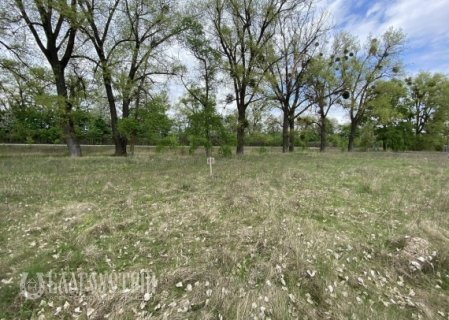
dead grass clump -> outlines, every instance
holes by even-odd
[[[424,231],[428,237],[433,239],[433,240],[442,242],[443,245],[449,245],[449,232],[446,230],[442,228],[435,222],[434,222],[426,220],[425,221],[421,221],[419,224],[420,229]]]
[[[100,221],[88,227],[83,230],[80,230],[76,238],[76,242],[81,245],[87,245],[91,242],[93,237],[98,239],[100,236],[109,235],[113,232],[113,226],[111,221],[106,220],[104,221]]]
[[[112,191],[116,190],[116,188],[109,180],[104,186],[102,190],[102,192]]]
[[[431,244],[428,240],[418,237],[405,237],[404,240],[397,240],[403,247],[397,254],[395,258],[397,267],[400,272],[407,274],[413,273],[419,271],[424,272],[431,271],[435,268],[433,263],[436,258],[436,252],[432,250]]]
[[[96,208],[95,204],[86,202],[75,202],[77,203],[72,203],[68,205],[66,205],[63,209],[63,216],[66,217],[70,217],[79,216],[91,211],[95,209]]]

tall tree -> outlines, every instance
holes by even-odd
[[[185,75],[181,75],[181,80],[187,92],[187,96],[180,102],[184,105],[184,110],[189,120],[189,126],[188,130],[190,134],[189,138],[192,149],[194,149],[199,145],[204,145],[207,157],[211,155],[213,143],[212,139],[214,132],[219,132],[220,138],[223,138],[224,129],[221,118],[216,111],[216,91],[218,82],[217,77],[221,62],[221,56],[219,52],[212,47],[210,42],[207,38],[202,26],[199,23],[195,26],[192,25],[191,31],[187,32],[184,41],[186,47],[194,57],[198,64],[191,69],[190,79],[185,79]],[[196,79],[192,80],[192,76]]]
[[[444,134],[445,126],[449,118],[449,80],[447,76],[437,73],[433,74],[425,72],[422,72],[413,78],[406,79],[407,87],[409,94],[408,108],[409,110],[409,120],[413,127],[415,135],[415,150],[440,148],[442,143],[442,135]]]
[[[115,155],[126,155],[126,138],[121,135],[118,129],[118,121],[119,117],[117,112],[116,99],[113,88],[112,70],[113,66],[112,59],[112,55],[114,50],[120,41],[115,41],[111,31],[113,27],[112,25],[113,21],[116,16],[117,8],[120,2],[119,0],[115,0],[113,3],[103,1],[87,0],[80,0],[80,6],[86,19],[81,29],[91,42],[95,50],[97,57],[94,61],[96,68],[100,67],[103,85],[106,93],[110,114],[112,135],[115,146]]]
[[[80,17],[78,13],[78,0],[72,0],[44,1],[35,0],[15,0],[10,3],[14,11],[12,13],[17,14],[21,20],[10,20],[16,23],[24,23],[27,29],[31,34],[38,48],[42,52],[50,66],[53,74],[55,86],[61,113],[61,123],[65,140],[71,156],[81,156],[81,150],[80,145],[76,136],[74,120],[72,114],[73,106],[68,96],[68,92],[66,74],[67,67],[73,56],[75,45],[76,37],[80,21]]]
[[[350,123],[350,130],[348,142],[348,151],[353,151],[355,138],[357,129],[364,119],[368,105],[367,102],[370,98],[371,88],[377,80],[393,77],[399,70],[399,60],[405,37],[401,31],[391,29],[386,32],[379,39],[369,36],[364,47],[360,46],[357,40],[348,34],[340,34],[337,40],[342,42],[338,45],[344,48],[344,56],[335,57],[335,62],[339,62],[339,66],[335,68],[341,68],[343,78],[347,87],[347,99],[343,101],[342,105],[349,111]]]
[[[127,155],[126,147],[128,142],[125,136],[121,135],[117,126],[119,118],[128,118],[130,114],[132,103],[137,100],[148,81],[142,81],[149,77],[150,82],[154,76],[174,74],[173,65],[165,60],[167,47],[171,40],[190,27],[191,19],[180,14],[177,1],[155,0],[150,1],[142,0],[107,1],[79,0],[86,20],[83,30],[95,48],[96,58],[86,57],[95,62],[101,72],[103,83],[105,89],[111,116],[111,124],[115,146],[115,155]]]
[[[272,44],[273,48],[274,62],[266,61],[269,71],[267,76],[270,85],[269,92],[272,93],[272,98],[279,102],[279,107],[283,114],[283,124],[282,128],[283,136],[283,152],[294,151],[295,120],[307,111],[311,105],[306,97],[304,92],[306,81],[306,77],[310,63],[319,51],[320,42],[328,29],[326,25],[326,16],[324,13],[318,14],[314,6],[314,1],[306,1],[297,6],[296,10],[287,15],[283,19],[279,19],[276,24],[276,28],[277,36],[273,38]]]
[[[449,79],[444,75],[439,73],[431,74],[427,72],[422,72],[413,78],[407,78],[406,81],[409,91],[409,106],[410,114],[414,127],[415,134],[418,135],[425,133],[429,128],[429,124],[433,121],[444,121],[444,114],[443,110],[447,108],[447,104]]]
[[[328,115],[331,109],[336,107],[341,101],[345,86],[345,84],[341,76],[340,69],[336,71],[333,61],[334,57],[338,54],[339,50],[337,49],[330,57],[320,56],[314,59],[311,64],[307,76],[306,96],[313,105],[318,116],[318,125],[320,132],[320,152],[325,152],[327,145],[327,127],[329,122]]]
[[[249,0],[211,0],[208,4],[208,10],[210,21],[213,26],[214,35],[218,41],[219,50],[227,62],[225,68],[232,80],[234,94],[229,101],[234,100],[236,104],[238,113],[237,140],[237,146],[236,153],[240,155],[244,153],[245,135],[245,130],[247,126],[246,111],[249,105],[257,99],[258,88],[268,68],[264,62],[267,58],[267,47],[276,33],[275,26],[280,19],[293,10],[305,0],[294,1],[290,0],[261,0],[257,1]]]
[[[413,138],[412,131],[407,119],[409,113],[407,107],[407,90],[402,80],[393,79],[388,81],[378,81],[372,88],[372,97],[368,102],[368,108],[367,113],[369,120],[374,126],[377,139],[381,141],[384,150],[390,149],[396,151],[409,149],[413,143]]]

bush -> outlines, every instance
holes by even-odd
[[[167,148],[171,149],[172,150],[176,149],[179,145],[178,140],[176,135],[172,134],[165,137],[160,140],[156,147],[156,152],[160,152]]]
[[[260,154],[264,154],[268,152],[268,149],[265,147],[263,146],[259,148],[259,152]]]
[[[220,153],[218,154],[224,157],[231,157],[232,155],[232,150],[231,146],[227,145],[224,145],[220,146],[220,148],[218,153]]]

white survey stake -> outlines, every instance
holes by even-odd
[[[211,157],[208,157],[207,160],[207,164],[209,165],[210,169],[210,176],[214,175],[213,174],[212,165],[215,164],[215,158]]]

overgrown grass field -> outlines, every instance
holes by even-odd
[[[121,158],[110,157],[108,148],[90,148],[82,159],[64,157],[65,149],[0,146],[0,319],[105,319],[449,319],[449,160],[447,154],[333,153],[298,152],[291,154],[253,152],[240,158],[217,158],[212,178],[203,155],[188,155],[176,150],[157,153],[152,150],[138,149],[135,157]],[[109,292],[99,296],[87,292],[70,295],[45,294],[37,300],[26,300],[20,292],[21,273],[74,271],[79,272],[138,272],[143,269],[150,271],[157,279],[154,295],[146,296],[140,292]]]

